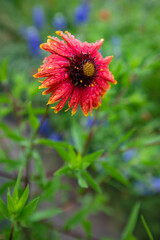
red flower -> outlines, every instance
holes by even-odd
[[[103,97],[106,92],[110,87],[109,82],[116,84],[116,82],[108,67],[111,60],[112,56],[107,57],[103,59],[101,54],[98,51],[101,46],[103,42],[103,39],[94,43],[82,42],[78,40],[68,32],[65,32],[66,34],[60,31],[55,32],[66,41],[60,40],[56,37],[49,37],[47,43],[43,43],[40,47],[45,50],[52,54],[44,59],[44,64],[40,66],[40,68],[34,76],[35,78],[43,77],[47,78],[44,80],[39,88],[49,88],[43,92],[44,95],[52,93],[47,104],[51,104],[60,101],[54,108],[55,113],[59,112],[64,106],[67,100],[69,99],[68,106],[70,107],[66,110],[72,109],[72,115],[76,113],[79,103],[83,112],[86,117],[90,110],[92,115],[92,108],[98,108],[101,103],[100,97]]]

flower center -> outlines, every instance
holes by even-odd
[[[80,55],[76,55],[71,61],[69,69],[70,75],[71,80],[74,85],[77,86],[87,87],[88,86],[92,83],[96,73],[96,66],[94,60],[90,55],[86,54],[82,54]]]
[[[87,77],[92,77],[94,74],[95,70],[94,65],[90,62],[89,61],[87,62],[83,65],[83,69],[84,75],[89,76]]]

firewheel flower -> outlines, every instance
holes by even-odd
[[[44,88],[49,88],[43,92],[43,95],[50,94],[51,95],[47,104],[52,104],[58,101],[58,104],[54,107],[54,112],[57,113],[62,109],[67,101],[68,99],[68,108],[66,111],[72,108],[72,115],[76,113],[79,103],[85,116],[87,116],[90,110],[92,115],[92,109],[95,108],[95,109],[99,107],[101,103],[101,99],[110,87],[109,82],[116,84],[114,77],[109,70],[109,63],[111,62],[112,56],[109,56],[103,59],[101,54],[98,51],[101,46],[103,42],[103,39],[94,43],[81,42],[68,32],[66,30],[65,34],[61,31],[55,32],[64,40],[60,40],[56,37],[49,37],[47,43],[43,43],[40,47],[45,50],[52,54],[44,59],[43,65],[41,65],[38,71],[33,77],[40,78],[46,77],[46,79],[40,83],[42,83],[39,89]]]

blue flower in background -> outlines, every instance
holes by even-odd
[[[90,129],[93,125],[100,125],[100,124],[104,126],[108,126],[108,124],[109,124],[107,119],[101,121],[99,120],[96,120],[96,122],[94,117],[88,117],[86,120],[85,124],[86,128]]]
[[[156,192],[160,192],[160,178],[156,177],[153,177],[151,180],[151,186],[155,193]]]
[[[94,117],[88,117],[86,120],[86,127],[90,129],[93,125],[95,120]]]
[[[45,137],[49,137],[51,130],[50,124],[49,123],[48,118],[46,118],[41,125],[39,129],[39,133],[43,136]],[[41,116],[37,119],[39,119],[39,124],[41,122],[42,118],[42,116]]]
[[[54,141],[62,141],[62,136],[60,134],[53,131],[49,123],[49,122],[48,118],[46,118],[41,125],[39,129],[39,134],[43,137],[49,138],[50,139]],[[41,116],[38,118],[39,122],[40,123],[43,117],[44,116]]]
[[[147,183],[140,181],[135,182],[134,187],[135,191],[140,194],[143,195],[152,195],[156,193],[159,193],[160,191],[160,177],[153,177],[147,181],[149,182]]]
[[[141,181],[136,181],[134,184],[133,189],[134,187],[135,192],[141,195],[144,195],[145,196],[153,194],[153,192],[152,192],[150,187],[145,183]]]
[[[58,141],[56,142],[62,141],[62,139],[61,135],[55,132],[51,132],[53,133],[49,136],[49,140],[50,139],[54,141]]]
[[[112,36],[111,39],[112,44],[115,46],[119,46],[121,43],[121,39],[117,36]]]
[[[34,6],[32,10],[32,17],[34,25],[39,29],[42,29],[44,27],[45,23],[45,16],[43,8],[40,6]]]
[[[52,23],[53,27],[57,30],[62,30],[62,31],[66,29],[67,25],[66,17],[61,13],[57,13],[53,18]]]
[[[85,0],[81,3],[83,4],[78,5],[76,9],[75,8],[74,19],[76,24],[82,24],[88,21],[89,20],[90,10],[90,5],[88,1],[86,0]]]
[[[40,47],[41,41],[40,36],[38,30],[34,27],[29,27],[26,29],[26,33],[25,35],[28,46],[29,51],[31,55],[35,56],[39,56],[40,54],[40,50],[39,45]]]
[[[123,153],[123,159],[124,161],[128,161],[135,157],[137,154],[137,150],[135,149],[130,149],[126,151]]]
[[[111,43],[113,46],[114,54],[117,58],[118,57],[120,56],[122,51],[121,46],[121,38],[117,36],[112,36],[111,39]]]

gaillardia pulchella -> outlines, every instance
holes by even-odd
[[[44,95],[51,94],[48,103],[49,104],[57,102],[59,103],[53,108],[55,113],[59,112],[64,106],[68,99],[68,109],[72,108],[72,115],[76,113],[79,103],[84,114],[86,117],[90,110],[92,115],[92,108],[98,108],[101,103],[101,98],[106,92],[110,87],[109,82],[116,84],[116,80],[114,80],[114,77],[109,70],[109,63],[111,62],[112,56],[109,56],[103,59],[102,55],[98,51],[101,46],[103,42],[103,39],[94,43],[81,42],[68,32],[57,31],[56,33],[64,39],[60,40],[56,37],[49,37],[47,43],[43,43],[40,47],[45,50],[51,53],[49,56],[44,59],[44,63],[40,67],[38,71],[33,77],[40,78],[46,77],[39,88],[49,88],[43,92]]]

